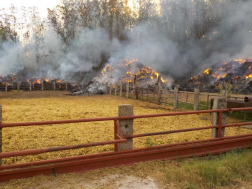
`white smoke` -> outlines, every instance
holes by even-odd
[[[89,77],[93,76],[92,72],[94,67],[98,67],[103,59],[108,59],[108,63],[114,65],[121,62],[125,59],[137,59],[145,65],[162,74],[176,78],[184,78],[199,73],[204,69],[208,68],[215,64],[240,58],[245,59],[252,58],[252,25],[251,23],[252,13],[251,9],[252,5],[252,1],[245,1],[241,3],[227,0],[225,6],[219,2],[212,5],[208,11],[214,15],[218,15],[219,21],[214,24],[202,37],[194,36],[190,36],[199,22],[204,23],[204,9],[192,1],[162,0],[160,6],[162,11],[150,20],[139,23],[126,34],[126,41],[120,42],[116,39],[111,39],[107,31],[101,28],[95,28],[91,29],[87,28],[82,29],[80,33],[76,32],[75,38],[71,42],[69,46],[62,46],[61,38],[55,34],[49,26],[44,35],[44,39],[39,40],[35,36],[31,37],[30,41],[23,47],[21,43],[13,44],[6,42],[0,45],[0,75],[4,76],[10,74],[29,72],[34,75],[44,77],[56,78],[69,80],[74,79],[78,80],[83,72],[90,72]],[[186,14],[190,14],[190,20],[186,19],[189,16]]]

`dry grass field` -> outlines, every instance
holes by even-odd
[[[130,104],[134,106],[134,115],[171,112],[172,107],[139,101],[118,97],[106,95],[98,96],[67,96],[65,92],[61,92],[57,91],[53,92],[46,91],[44,92],[32,92],[8,93],[0,92],[0,103],[3,108],[3,122],[7,123],[14,122],[39,121],[102,117],[117,116],[118,104]],[[133,182],[139,182],[142,186],[152,184],[152,181],[148,181],[149,176],[154,179],[159,188],[184,188],[191,184],[186,181],[191,179],[190,175],[196,178],[195,183],[199,183],[197,173],[192,173],[187,170],[189,165],[193,165],[191,159],[181,164],[177,161],[157,161],[141,163],[128,167],[123,167],[116,169],[104,169],[76,175],[76,174],[41,176],[18,180],[14,180],[4,183],[0,183],[0,188],[89,188],[117,188],[125,185],[134,188]],[[113,121],[107,121],[105,122],[97,122],[54,125],[7,128],[3,128],[3,152],[22,150],[55,147],[59,146],[70,145],[109,140],[113,139]],[[181,116],[138,119],[134,120],[134,134],[185,128],[205,126],[211,126],[211,115],[187,115]],[[193,140],[208,139],[211,135],[211,130],[191,132],[140,138],[134,139],[134,148]],[[25,162],[79,155],[109,151],[113,151],[113,145],[94,147],[41,154],[39,155],[3,159],[3,164],[21,163]],[[251,130],[239,128],[226,128],[226,136],[240,134],[251,133]],[[169,176],[170,174],[174,175],[178,174],[183,175],[188,180],[182,181]],[[125,181],[125,176],[130,176],[134,180]],[[228,118],[228,122],[237,121]],[[246,183],[238,186],[251,185]],[[225,169],[220,166],[220,171]],[[244,182],[240,178],[239,183]],[[244,166],[248,165],[245,161]]]
[[[7,123],[14,122],[42,121],[102,117],[106,117],[117,116],[118,104],[130,104],[134,106],[134,115],[147,114],[171,112],[171,107],[163,105],[159,106],[155,104],[118,97],[106,95],[88,96],[67,96],[65,92],[54,91],[56,92],[44,91],[46,92],[40,92],[0,93],[0,101],[3,111],[3,122]],[[31,149],[38,149],[49,148],[68,145],[81,144],[102,141],[113,140],[113,121],[105,121],[103,122],[96,122],[68,124],[24,127],[3,128],[3,151],[6,152]],[[202,115],[187,115],[185,116],[180,116],[137,119],[134,122],[134,134],[172,130],[175,129],[182,129],[194,127],[207,126],[211,125],[211,115],[204,115],[202,120]],[[210,138],[211,134],[211,130],[198,131],[149,137],[138,138],[134,139],[134,148],[188,141],[206,139]],[[11,164],[50,159],[95,153],[113,151],[113,145],[101,146],[47,153],[36,155],[2,159],[4,164]],[[252,131],[240,128],[226,128],[226,136],[249,133]]]

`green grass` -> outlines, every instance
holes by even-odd
[[[227,116],[230,117],[240,120],[244,120],[244,112],[231,112],[233,113],[228,113]],[[252,114],[251,113],[247,113],[246,118],[246,120],[247,122],[252,121]]]
[[[252,181],[252,154],[251,150],[245,149],[240,150],[234,150],[228,153],[222,155],[216,156],[209,156],[202,158],[194,158],[187,160],[178,161],[175,166],[169,167],[164,167],[163,171],[164,171],[167,179],[166,182],[175,184],[181,188],[186,188],[190,189],[203,188],[209,189],[224,186],[230,186],[237,181]]]
[[[178,108],[185,109],[193,110],[193,104],[191,104],[183,102],[178,102]]]

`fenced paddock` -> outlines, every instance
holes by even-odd
[[[184,145],[191,141],[195,142],[211,138],[211,129],[220,127],[222,125],[212,126],[211,116],[206,119],[200,118],[204,112],[193,112],[183,113],[177,112],[169,114],[169,107],[156,105],[151,103],[106,95],[99,96],[65,97],[65,96],[46,98],[42,96],[32,99],[15,99],[8,98],[8,101],[1,99],[0,102],[3,107],[3,154],[3,162],[3,166],[22,163],[61,158],[106,152],[111,153],[115,150],[115,134],[114,130],[116,125],[114,120],[121,119],[117,117],[117,104],[134,104],[134,115],[147,114],[142,116],[135,116],[133,135],[123,136],[119,135],[117,140],[123,142],[124,138],[134,138],[133,147],[136,150],[140,148],[153,147],[163,145],[175,145],[179,142]],[[240,135],[246,137],[251,136],[246,134],[252,133],[250,130],[229,126],[237,126],[236,124],[230,125],[226,128],[225,137]],[[13,122],[25,122],[29,121],[49,121],[42,123],[44,126],[34,123],[25,123],[26,127],[21,127],[21,123],[7,124]],[[62,125],[63,121],[56,122],[55,120],[70,119]],[[95,146],[105,144],[103,141],[109,141],[106,146]],[[71,119],[85,118],[81,121],[75,121]],[[29,152],[15,152],[15,151],[29,150]],[[109,116],[99,120],[95,117],[104,117]],[[73,147],[78,149],[69,150]],[[62,149],[66,149],[63,151],[56,151]],[[18,156],[26,154],[28,156]],[[70,146],[68,147],[59,147],[61,146]],[[45,149],[43,150],[34,150],[36,149]],[[14,151],[14,153],[5,153]],[[11,157],[13,154],[17,156]]]
[[[48,97],[49,92],[41,92],[41,96],[38,95],[39,92],[34,92],[35,98],[19,98],[3,96],[0,100],[3,108],[3,123],[18,122],[43,121],[69,119],[73,119],[117,116],[117,104],[132,104],[134,107],[134,114],[138,115],[143,114],[148,114],[165,113],[169,112],[172,107],[163,105],[159,106],[155,104],[123,98],[106,95],[102,96],[77,96],[72,97],[64,96],[62,92],[55,92],[55,95]],[[74,145],[95,142],[113,140],[113,122],[94,122],[57,125],[34,126],[10,128],[3,128],[3,152],[7,152],[23,150],[27,150],[41,148],[52,148],[60,146]],[[134,121],[134,134],[158,132],[169,130],[187,129],[202,126],[208,126],[212,124],[211,117],[209,114],[202,120],[199,115],[186,115],[184,116],[178,116],[142,119],[138,119]],[[211,135],[211,130],[206,130],[194,131],[187,133],[174,133],[169,135],[149,136],[134,139],[134,148],[141,148],[156,145],[169,144],[173,143],[208,139]],[[65,157],[103,152],[114,151],[114,145],[101,146],[77,149],[58,152],[53,152],[35,155],[21,156],[2,159],[3,165],[13,164]],[[244,134],[251,133],[250,130],[239,128],[226,128],[226,132],[225,136],[232,136],[238,134]],[[230,124],[234,119],[228,118]],[[14,93],[17,97],[19,93]]]

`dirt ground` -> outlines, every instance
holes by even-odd
[[[67,96],[68,92],[52,91],[39,91],[35,92],[0,92],[0,103],[3,108],[3,122],[15,122],[57,120],[117,116],[118,104],[130,104],[134,106],[134,115],[171,112],[172,107],[139,101],[118,97],[106,95],[88,96]],[[0,188],[95,188],[118,188],[122,189],[131,188],[143,188],[148,189],[161,188],[177,188],[177,186],[171,183],[167,184],[165,173],[161,171],[164,165],[164,161],[155,161],[151,162],[139,163],[132,166],[109,169],[104,169],[93,171],[87,173],[43,176],[39,176],[25,179],[14,180],[0,184]],[[17,128],[9,128],[3,129],[3,151],[7,152],[11,151],[54,147],[57,146],[70,145],[109,140],[113,138],[113,124],[109,122],[91,123],[84,123],[37,127]],[[188,115],[183,117],[179,116],[158,118],[139,119],[134,121],[134,133],[146,133],[151,132],[194,127],[207,126],[211,125],[211,115],[205,115],[202,120],[202,115]],[[139,138],[134,141],[134,148],[193,140],[206,139],[211,136],[211,130],[200,131],[152,137],[153,138]],[[8,164],[19,163],[87,154],[100,152],[113,151],[113,145],[106,145],[108,146],[94,147],[90,148],[49,153],[39,155],[4,159],[2,164]],[[238,128],[228,128],[225,135],[229,136],[239,134],[251,133],[251,130]],[[174,161],[165,161],[165,163],[171,163]],[[240,186],[246,186],[246,183]]]

